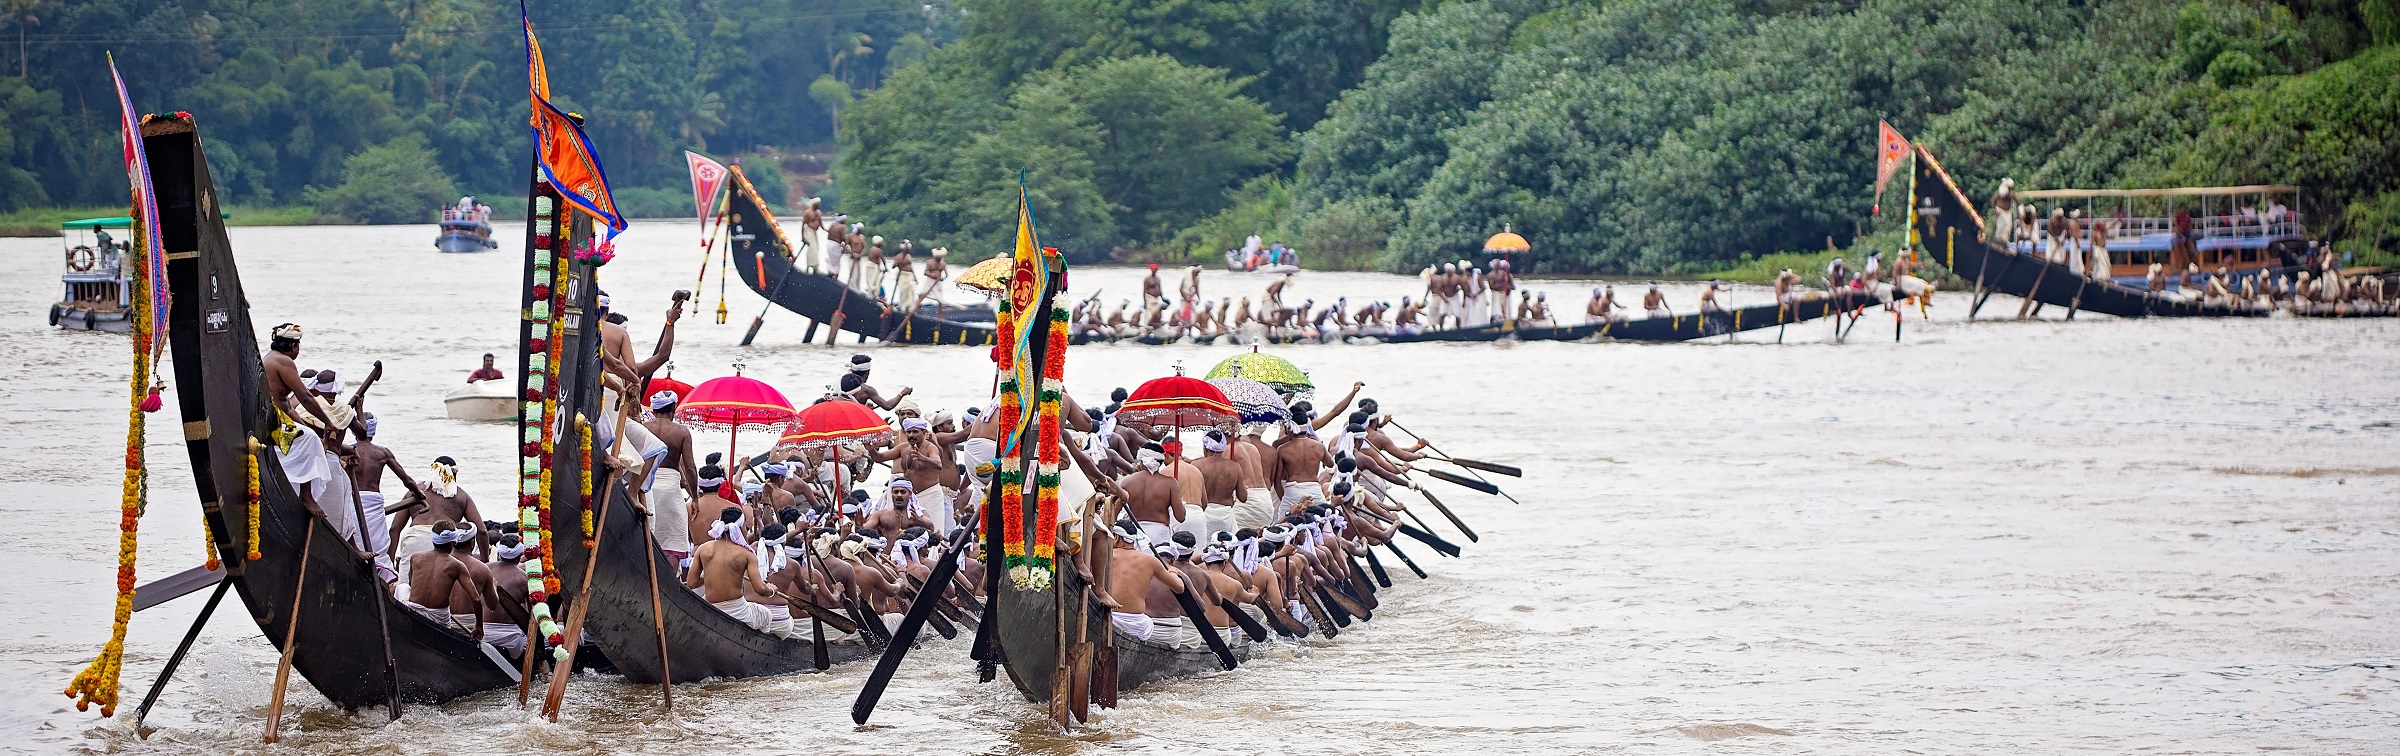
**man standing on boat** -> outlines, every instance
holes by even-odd
[[[329,484],[342,474],[334,457],[326,451],[327,443],[351,418],[340,416],[342,408],[323,406],[309,389],[295,362],[300,352],[301,328],[293,323],[277,325],[271,332],[270,352],[261,359],[271,403],[276,409],[280,423],[272,438],[286,478],[311,514],[335,523],[356,519],[352,517],[337,518],[333,511],[335,502],[343,514],[351,511],[346,485],[338,498],[329,495],[335,486]],[[314,420],[304,424],[299,419]]]
[[[883,249],[884,239],[881,235],[871,236],[870,245],[865,254],[866,275],[870,277],[860,289],[879,299],[885,299],[888,291],[883,287],[886,271],[886,260]]]
[[[505,375],[495,367],[496,357],[491,353],[485,353],[482,358],[482,366],[470,374],[467,379],[468,383],[505,379]]]
[[[359,440],[349,448],[351,463],[347,473],[359,498],[359,508],[367,518],[359,529],[368,536],[368,549],[376,553],[377,574],[388,584],[398,580],[398,573],[388,553],[395,529],[391,527],[385,509],[385,497],[381,490],[382,476],[387,469],[399,479],[407,491],[414,492],[420,490],[418,484],[406,474],[391,451],[373,442],[379,423],[371,413],[362,413]]]
[[[905,316],[914,314],[918,290],[913,255],[913,245],[910,239],[902,239],[892,262],[895,275],[892,295],[888,301],[904,316],[901,320],[905,324]]]
[[[867,383],[871,373],[873,362],[870,356],[862,353],[854,355],[848,368],[849,376],[845,376],[844,384],[850,375],[858,378],[858,386],[842,386],[842,391],[854,400],[883,411],[891,411],[914,392],[912,387],[904,387],[891,397],[885,398],[873,387]]]
[[[1488,287],[1495,296],[1503,318],[1508,315],[1507,309],[1513,294],[1516,290],[1509,262],[1505,260],[1496,260],[1491,262],[1492,271],[1488,278]]]
[[[1178,524],[1188,520],[1192,514],[1182,496],[1178,480],[1162,472],[1167,456],[1159,442],[1147,442],[1135,455],[1141,468],[1119,479],[1118,484],[1127,494],[1125,503],[1127,515],[1139,522],[1142,531],[1153,543],[1169,543]]]
[[[820,243],[825,265],[823,272],[830,277],[840,280],[842,263],[847,257],[847,229],[844,223],[846,216],[836,216],[827,223],[823,239]]]
[[[824,238],[823,217],[820,198],[811,197],[807,200],[801,221],[800,239],[801,253],[805,258],[805,269],[812,274],[820,271],[820,247]]]
[[[660,390],[648,399],[653,415],[642,424],[668,449],[655,470],[648,494],[650,525],[658,547],[677,562],[687,556],[692,546],[688,527],[690,502],[699,498],[698,476],[692,453],[691,431],[674,419],[679,398],[671,391]]]
[[[2013,191],[2015,183],[2013,178],[2003,178],[1998,189],[1991,197],[1991,212],[1987,214],[1988,224],[1980,240],[1991,244],[2008,247],[2013,239],[2015,230],[2017,198]]]
[[[926,298],[936,301],[938,316],[940,312],[940,296],[939,287],[946,280],[947,270],[945,259],[947,252],[947,248],[937,247],[932,249],[923,269],[925,284],[918,301],[909,303],[910,312],[916,310]]]
[[[631,356],[633,349],[629,331],[621,324],[609,321],[605,316],[611,313],[611,301],[607,293],[599,293],[595,300],[602,317],[600,325],[602,355],[605,370],[626,383],[637,386],[667,362],[671,356],[674,343],[674,327],[683,309],[680,298],[671,306],[665,317],[654,354],[637,362]]]
[[[1281,517],[1314,503],[1327,502],[1319,475],[1323,468],[1333,462],[1329,452],[1306,416],[1296,416],[1286,420],[1283,433],[1274,443],[1267,461],[1273,471],[1273,478],[1280,491],[1276,516]]]
[[[1147,264],[1147,273],[1142,283],[1141,321],[1146,322],[1150,320],[1153,313],[1163,308],[1163,287],[1158,275],[1159,265],[1155,263]]]

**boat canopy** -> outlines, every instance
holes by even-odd
[[[129,217],[106,217],[72,220],[61,223],[61,229],[84,230],[104,228],[130,228],[133,223],[133,219]]]
[[[2075,199],[2101,197],[2143,198],[2233,196],[2261,194],[2298,194],[2301,187],[2289,185],[2250,185],[2229,187],[2192,187],[2157,189],[2050,189],[2018,192],[2016,196],[2026,199]]]

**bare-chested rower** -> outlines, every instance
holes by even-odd
[[[388,583],[398,580],[398,576],[389,556],[392,537],[396,530],[390,526],[385,497],[381,490],[383,474],[387,470],[398,477],[407,492],[417,493],[421,488],[405,471],[390,450],[373,442],[380,424],[372,413],[361,412],[358,424],[359,440],[347,449],[350,457],[347,473],[359,498],[359,510],[367,519],[360,529],[371,537],[367,548],[378,554],[378,574]]]
[[[1203,481],[1203,491],[1200,500],[1200,518],[1204,524],[1201,530],[1205,542],[1220,532],[1231,532],[1239,528],[1239,508],[1247,499],[1245,466],[1233,457],[1233,443],[1222,430],[1210,429],[1201,437],[1204,456],[1188,465],[1198,470]]]
[[[1151,615],[1150,590],[1154,581],[1165,584],[1172,593],[1182,593],[1188,585],[1180,572],[1169,568],[1149,551],[1137,546],[1148,524],[1121,520],[1111,528],[1114,552],[1109,560],[1108,591],[1111,605],[1111,624],[1119,632],[1137,639],[1149,640],[1156,628]]]
[[[1320,479],[1320,472],[1333,461],[1324,444],[1305,420],[1298,422],[1286,420],[1284,433],[1273,444],[1272,467],[1274,479],[1281,491],[1278,501],[1278,516],[1284,515],[1315,502],[1327,501]]]
[[[431,549],[412,555],[404,566],[407,570],[405,605],[434,622],[476,639],[481,640],[482,588],[475,584],[466,566],[454,555],[457,541],[465,535],[448,520],[434,523]]]
[[[428,483],[414,487],[414,502],[406,505],[407,518],[394,518],[393,526],[398,528],[392,539],[395,558],[400,560],[400,580],[407,581],[415,557],[433,548],[438,523],[449,522],[462,530],[472,530],[473,551],[478,554],[488,554],[489,535],[477,524],[484,521],[472,498],[457,483],[457,464],[450,456],[436,457],[432,465],[434,476]]]
[[[1170,543],[1175,526],[1191,516],[1176,479],[1162,473],[1166,455],[1159,443],[1152,442],[1143,445],[1136,454],[1140,469],[1119,479],[1118,486],[1126,492],[1125,503],[1128,516],[1139,522],[1142,530],[1154,544]]]
[[[604,369],[630,384],[638,385],[668,361],[671,356],[674,340],[674,327],[682,312],[682,302],[689,294],[679,291],[665,316],[660,335],[650,356],[637,361],[632,357],[633,349],[630,333],[621,325],[609,321],[606,317],[612,309],[609,296],[604,293],[597,295],[596,302],[602,316],[600,325],[602,353]]]
[[[694,565],[685,575],[684,586],[700,591],[702,597],[721,611],[757,630],[766,631],[770,621],[769,609],[748,600],[749,595],[764,592],[753,551],[733,540],[741,534],[743,511],[737,507],[727,507],[719,511],[719,517],[710,530],[710,539],[696,548],[693,553]]]
[[[522,654],[526,646],[526,629],[531,626],[529,583],[522,566],[522,557],[526,549],[517,533],[505,533],[496,540],[494,550],[495,560],[488,564],[496,601],[486,608],[484,625],[485,641],[512,655]]]

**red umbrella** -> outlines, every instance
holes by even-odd
[[[796,415],[790,403],[780,392],[764,382],[740,376],[741,365],[736,364],[736,375],[710,379],[684,394],[684,400],[677,409],[676,416],[679,421],[706,427],[722,427],[733,431],[737,440],[739,428],[750,425],[773,425],[788,421]],[[737,456],[729,451],[729,457]]]
[[[888,440],[893,434],[891,427],[865,405],[850,400],[834,399],[813,404],[801,410],[794,421],[789,423],[776,448],[801,450],[854,441],[872,443]]]
[[[661,391],[667,391],[676,395],[678,405],[689,397],[694,387],[688,384],[669,378],[652,378],[647,385],[647,391],[653,396]],[[643,399],[647,401],[647,396]]]
[[[1135,426],[1179,430],[1190,428],[1221,428],[1230,433],[1240,416],[1220,388],[1205,381],[1183,376],[1179,365],[1176,375],[1145,382],[1135,389],[1123,403],[1117,416],[1119,420]]]

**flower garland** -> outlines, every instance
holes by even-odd
[[[245,556],[246,561],[256,561],[262,558],[260,526],[262,503],[259,463],[259,457],[265,446],[255,438],[247,439],[249,453],[246,457],[247,475],[246,501],[247,507],[247,538]]]
[[[999,487],[999,524],[1003,549],[1003,569],[1020,590],[1031,590],[1036,579],[1029,563],[1023,512],[1023,469],[1020,455],[1003,453],[998,459],[999,469],[995,475],[995,485]],[[996,316],[996,333],[999,340],[993,350],[993,359],[1002,378],[997,389],[999,398],[997,438],[1004,441],[1017,438],[1020,409],[1014,369],[1014,339],[1017,308],[1010,298],[1000,300]]]
[[[579,415],[576,419],[580,448],[579,489],[583,545],[588,549],[596,549],[595,530],[595,515],[592,509],[592,460],[593,442],[590,423]]]
[[[1061,460],[1060,432],[1062,427],[1060,415],[1064,365],[1068,339],[1069,314],[1062,308],[1053,308],[1048,312],[1047,341],[1038,401],[1039,423],[1037,429],[1038,475],[1037,479],[1036,532],[1044,535],[1032,543],[1032,560],[1038,572],[1047,573],[1054,569],[1055,539],[1048,534],[1054,534],[1060,520],[1059,499]],[[1044,249],[1045,257],[1056,255],[1054,249]]]
[[[548,546],[552,537],[550,488],[553,441],[549,430],[557,414],[556,383],[551,374],[563,350],[563,313],[567,286],[558,285],[555,249],[567,246],[556,217],[558,205],[553,197],[536,195],[534,203],[535,240],[528,253],[533,269],[528,306],[522,316],[532,332],[524,344],[526,384],[520,416],[522,451],[518,524],[523,547],[522,566],[527,576],[533,628],[553,646],[553,655],[563,655],[561,632],[548,603],[548,597],[561,589]]]
[[[103,716],[112,716],[119,699],[124,642],[130,620],[136,583],[136,560],[139,518],[146,508],[146,468],[144,404],[150,397],[151,349],[158,322],[155,306],[136,307],[133,321],[131,395],[124,457],[125,471],[121,491],[118,548],[117,588],[110,638],[89,666],[73,678],[63,694],[74,701],[79,712],[98,702]],[[147,260],[140,256],[129,256],[135,269],[131,279],[135,288],[134,302],[151,302]],[[148,236],[156,230],[137,223],[133,248],[146,248]]]

